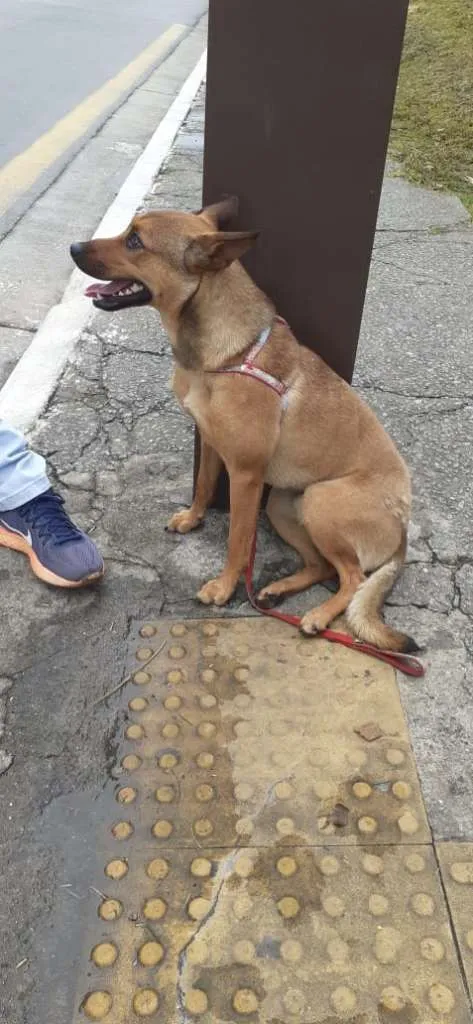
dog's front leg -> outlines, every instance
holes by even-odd
[[[227,560],[221,575],[205,584],[196,596],[204,604],[224,605],[232,596],[242,573],[248,565],[263,489],[263,475],[262,471],[228,467],[230,482],[230,528]]]
[[[200,460],[193,503],[189,509],[182,510],[174,514],[168,524],[167,530],[183,534],[189,532],[199,526],[203,519],[206,511],[214,496],[218,478],[222,465],[222,460],[215,450],[201,437]]]

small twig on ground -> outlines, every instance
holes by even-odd
[[[92,703],[91,707],[93,708],[102,703],[112,696],[125,686],[131,679],[136,669],[133,669],[118,685],[108,691],[98,699]],[[166,641],[163,641],[160,647],[144,662],[140,666],[140,670],[143,670],[159,655],[166,645]]]

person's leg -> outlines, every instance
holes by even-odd
[[[0,512],[15,509],[48,490],[51,486],[46,473],[45,461],[41,456],[29,449],[23,436],[4,421],[0,419]]]
[[[92,540],[74,525],[63,508],[63,499],[53,491],[47,476],[44,458],[29,450],[23,437],[4,422],[0,420],[0,546],[26,554],[34,573],[43,581],[57,586],[70,588],[81,587],[102,577],[104,568],[101,556]]]

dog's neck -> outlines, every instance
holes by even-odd
[[[275,312],[273,304],[256,285],[239,263],[234,262],[222,272],[204,274],[194,291],[181,308],[171,336],[172,345],[177,362],[185,369],[201,371],[215,370],[242,354],[256,339],[262,330],[270,324]]]

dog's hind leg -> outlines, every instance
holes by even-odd
[[[258,595],[258,603],[265,608],[272,607],[287,595],[299,592],[319,582],[330,579],[336,575],[332,566],[322,557],[314,546],[307,531],[298,519],[294,496],[289,492],[273,488],[270,493],[267,508],[267,514],[275,530],[284,541],[298,552],[304,563],[304,567],[297,572],[273,582],[262,589]]]

